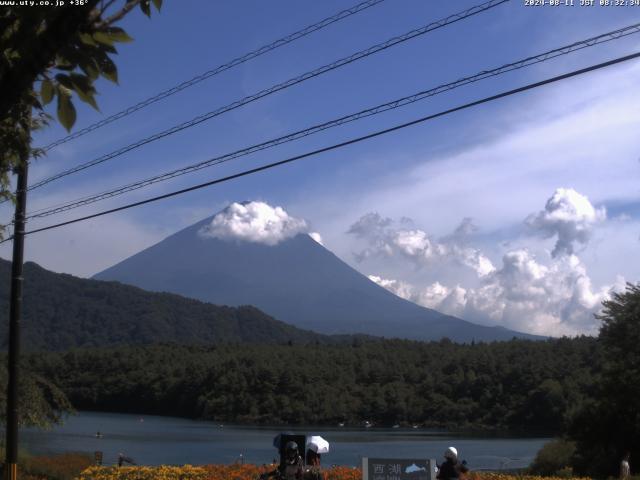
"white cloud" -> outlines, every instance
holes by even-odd
[[[367,213],[351,226],[348,232],[367,242],[369,246],[360,252],[355,253],[356,260],[361,262],[368,258],[375,256],[391,257],[397,255],[407,260],[415,266],[419,268],[437,261],[441,262],[454,261],[475,271],[478,276],[483,277],[493,272],[495,268],[490,260],[477,249],[464,245],[468,236],[477,230],[469,218],[465,218],[452,235],[446,236],[439,240],[434,239],[421,229],[415,229],[393,228],[394,222],[388,218],[382,218],[378,213]],[[413,222],[404,216],[399,223],[403,226]]]
[[[368,278],[375,283],[384,288],[390,291],[396,295],[400,297],[408,300],[415,301],[413,297],[413,287],[406,283],[401,281],[385,279],[381,277],[374,275],[369,275]]]
[[[474,322],[489,325],[501,325],[514,330],[553,336],[597,333],[598,324],[593,315],[600,312],[602,301],[609,298],[611,289],[621,290],[624,286],[624,279],[619,276],[614,284],[595,290],[584,266],[576,255],[571,255],[555,260],[549,265],[542,265],[528,250],[520,249],[507,252],[503,257],[501,268],[486,276],[477,288],[449,287],[436,282],[422,288],[397,280],[384,279],[377,276],[368,276],[375,282],[399,296],[424,306]]]
[[[238,240],[264,244],[272,246],[276,245],[282,241],[308,231],[308,226],[305,220],[292,217],[281,206],[273,207],[266,203],[255,201],[253,202],[233,203],[214,216],[210,224],[202,228],[199,232],[203,237],[210,237],[229,240]]]
[[[576,255],[567,255],[552,261],[550,265],[543,265],[526,250],[509,251],[504,255],[502,268],[489,277],[480,288],[469,292],[466,313],[468,318],[484,318],[505,326],[540,334],[554,335],[586,333],[593,334],[597,332],[597,322],[594,318],[594,314],[600,311],[602,301],[608,298],[610,289],[619,287],[623,280],[619,278],[614,285],[604,286],[598,290],[594,289],[585,267]]]
[[[490,259],[483,254],[478,249],[467,247],[461,247],[454,245],[451,250],[453,253],[452,257],[464,265],[474,270],[479,277],[484,277],[495,271],[495,268]]]
[[[405,282],[393,279],[387,279],[374,275],[369,275],[368,278],[375,283],[400,297],[426,307],[438,310],[444,313],[460,316],[464,312],[464,308],[466,303],[466,290],[458,285],[452,288],[449,288],[437,282],[434,283],[422,289],[416,287]]]
[[[317,232],[310,232],[309,235],[312,239],[321,245],[324,245],[323,242],[322,236]]]
[[[424,306],[442,311],[444,313],[459,316],[463,314],[466,302],[467,290],[458,285],[451,288],[446,287],[438,282],[436,282],[418,291],[416,297],[418,303]]]
[[[474,224],[473,219],[469,217],[464,217],[459,226],[454,230],[453,237],[460,239],[465,239],[479,230],[477,226]]]
[[[558,237],[551,256],[556,257],[563,254],[570,255],[574,253],[574,244],[579,243],[584,244],[588,242],[595,224],[606,219],[605,208],[595,209],[587,197],[570,188],[558,188],[552,196],[546,203],[545,209],[526,218],[526,224],[534,231],[546,238]]]
[[[432,258],[441,257],[447,253],[447,247],[444,245],[431,240],[423,230],[398,230],[390,233],[390,248],[395,250],[409,258],[415,258],[423,260],[428,260]]]
[[[399,296],[424,306],[474,322],[490,325],[500,325],[516,330],[546,335],[596,334],[598,325],[593,315],[601,310],[602,301],[608,298],[612,289],[623,289],[625,280],[619,274],[614,283],[595,288],[585,265],[573,252],[576,243],[587,244],[598,222],[604,222],[606,215],[604,209],[595,209],[586,197],[572,189],[558,188],[547,202],[544,210],[527,218],[524,223],[546,237],[557,236],[556,246],[547,262],[542,262],[528,248],[511,248],[502,255],[501,264],[497,269],[482,251],[470,245],[478,228],[466,217],[454,232],[438,241],[429,238],[424,231],[395,229],[390,221],[369,222],[369,227],[360,234],[360,238],[372,237],[370,249],[379,248],[378,255],[401,253],[402,258],[415,260],[420,266],[426,262],[453,260],[468,267],[476,273],[475,280],[466,276],[462,287],[457,281],[449,279],[454,286],[447,286],[444,280],[425,282],[427,286],[419,286],[399,280],[370,276],[373,281]]]

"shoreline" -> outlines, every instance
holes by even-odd
[[[280,424],[241,422],[225,422],[208,419],[168,415],[98,410],[77,410],[74,414],[66,415],[63,421],[71,417],[77,417],[85,414],[92,415],[109,415],[130,416],[134,418],[153,418],[157,419],[187,421],[202,424],[208,424],[215,428],[246,429],[266,431],[295,431],[322,430],[336,432],[401,432],[405,434],[413,432],[421,436],[446,437],[455,437],[496,439],[505,438],[521,439],[556,438],[560,433],[541,430],[535,431],[528,429],[476,428],[468,428],[454,429],[441,426],[423,425],[414,426],[408,423],[401,423],[399,427],[392,425],[374,425],[367,427],[363,423],[359,425],[346,423],[342,426],[334,423],[320,424]]]

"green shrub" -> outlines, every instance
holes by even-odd
[[[572,457],[576,448],[574,442],[561,439],[556,439],[544,445],[538,452],[534,460],[529,468],[531,474],[543,476],[555,476],[570,477],[572,473],[570,466]]]

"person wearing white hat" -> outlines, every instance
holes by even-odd
[[[325,477],[321,469],[321,455],[317,453],[311,449],[307,449],[306,456],[306,463],[307,465],[304,473],[303,480],[325,480]]]
[[[325,480],[325,476],[321,469],[321,453],[329,453],[329,442],[320,436],[311,436],[307,444],[306,461],[307,467],[302,480]]]
[[[437,476],[437,480],[445,480],[458,479],[460,475],[460,470],[458,462],[458,453],[455,447],[448,447],[444,453],[445,461],[440,465]]]

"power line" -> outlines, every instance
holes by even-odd
[[[181,168],[177,169],[107,191],[33,211],[27,215],[26,219],[40,218],[88,205],[99,201],[117,196],[189,173],[283,144],[341,125],[398,108],[459,87],[539,63],[586,48],[640,32],[640,23],[638,23],[561,47],[489,70],[484,70],[474,75],[461,78],[455,81],[426,90],[345,116],[232,152]]]
[[[154,103],[164,99],[216,75],[297,40],[378,4],[386,0],[367,0],[348,9],[339,12],[318,22],[261,47],[216,67],[142,101],[95,123],[42,147],[43,151],[49,151],[55,147],[73,140],[142,109]]]
[[[201,115],[180,124],[102,156],[44,179],[29,187],[30,191],[59,179],[107,161],[147,144],[204,122],[225,113],[292,86],[354,62],[419,36],[457,22],[493,8],[511,0],[490,0],[483,3],[406,33],[333,62],[268,88],[249,96],[243,98],[225,106]]]
[[[640,51],[629,55],[598,64],[533,83],[472,102],[420,118],[382,130],[316,150],[224,177],[176,191],[100,212],[71,220],[28,231],[24,235],[36,233],[99,217],[186,193],[269,169],[323,153],[341,148],[380,136],[456,112],[543,86],[627,61],[640,57]],[[10,237],[0,243],[4,243],[13,237]]]

